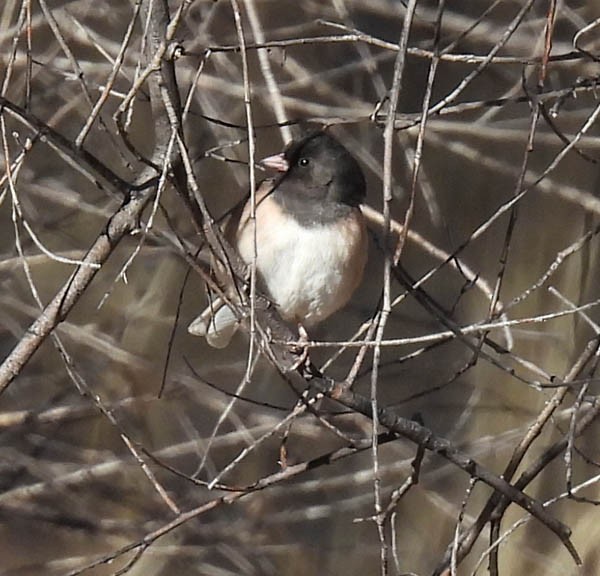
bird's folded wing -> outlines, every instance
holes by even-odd
[[[206,337],[208,344],[216,348],[223,348],[227,346],[238,327],[239,323],[235,315],[222,298],[214,298],[209,305],[188,327],[188,332],[193,335]],[[247,225],[250,218],[251,207],[248,201],[251,196],[247,195],[233,207],[221,221],[225,237],[232,246],[237,247],[237,236],[243,228]],[[268,179],[262,182],[258,188],[255,196],[257,208],[274,188],[274,180]],[[222,285],[231,284],[230,273],[229,269],[220,262],[213,262],[214,274]],[[235,293],[230,287],[228,292]]]

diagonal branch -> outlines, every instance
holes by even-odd
[[[4,392],[13,380],[17,377],[39,347],[68,314],[89,286],[98,271],[98,267],[103,265],[123,238],[138,227],[138,223],[144,209],[155,193],[155,188],[142,186],[139,192],[128,196],[122,206],[115,212],[88,251],[83,261],[86,265],[79,266],[40,314],[0,366],[0,395]],[[180,102],[175,77],[173,60],[161,60],[161,67],[154,67],[148,77],[155,130],[155,145],[153,153],[153,161],[160,160],[168,150],[172,132],[170,122],[163,105],[161,90],[168,91],[172,102]],[[83,161],[89,171],[122,193],[128,192],[130,187],[90,154],[79,148],[38,120],[6,99],[1,99],[0,112],[6,108],[37,131],[43,137],[49,136],[50,143],[65,156],[76,162]],[[166,29],[174,24],[169,22],[167,2],[150,2],[143,5],[149,11],[148,3],[152,5],[153,14],[146,59],[151,60],[163,44]],[[138,183],[146,182],[155,175],[154,168],[147,166],[138,176]]]

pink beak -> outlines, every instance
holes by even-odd
[[[259,164],[267,168],[275,170],[279,172],[285,172],[289,169],[289,165],[283,153],[267,157],[259,161]]]

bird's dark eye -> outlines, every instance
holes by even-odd
[[[301,158],[299,161],[299,165],[302,166],[307,166],[309,163],[309,159],[307,158]]]

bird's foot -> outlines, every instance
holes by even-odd
[[[293,364],[290,371],[295,371],[301,366],[308,366],[310,363],[308,344],[309,338],[307,331],[302,324],[298,324],[298,342],[292,346],[292,353],[298,356],[298,358]]]

